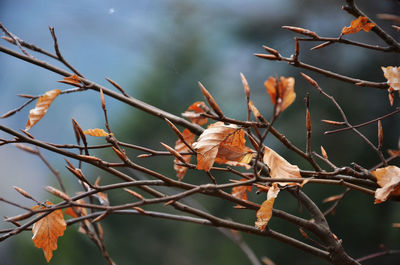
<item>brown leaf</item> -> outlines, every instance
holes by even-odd
[[[75,74],[74,75],[66,77],[62,80],[59,80],[58,82],[67,84],[75,86],[80,86],[82,82],[80,78]]]
[[[212,124],[202,133],[198,139],[198,141],[193,144],[193,148],[198,152],[197,157],[197,169],[202,169],[206,171],[209,171],[214,162],[221,163],[235,162],[239,165],[244,165],[250,162],[254,152],[249,148],[245,146],[244,131],[235,125],[226,125],[222,122],[218,122],[213,124]]]
[[[387,83],[393,91],[394,90],[399,91],[400,89],[400,66],[396,67],[392,66],[389,66],[385,67],[381,67],[382,70],[384,74],[384,77],[387,79]]]
[[[368,22],[368,18],[366,17],[361,16],[351,22],[351,26],[348,27],[344,27],[342,30],[342,34],[344,35],[348,34],[352,34],[360,31],[363,30],[367,32],[369,32],[372,28],[376,26],[376,24],[374,23]]]
[[[52,252],[57,249],[57,238],[63,235],[66,228],[66,223],[64,219],[63,214],[61,210],[56,210],[34,223],[32,229],[33,235],[32,240],[37,248],[42,248],[47,262],[49,262],[52,257]],[[36,206],[31,209],[47,209],[43,206]],[[46,200],[46,204],[53,205],[53,204],[47,201]],[[43,214],[42,212],[39,216]]]
[[[61,93],[61,89],[56,89],[48,91],[45,94],[39,97],[37,102],[35,108],[30,110],[27,124],[26,125],[26,131],[32,128],[46,113],[50,105],[57,96]]]
[[[394,195],[396,196],[400,195],[400,168],[393,166],[386,166],[388,167],[376,169],[370,173],[375,176],[378,184],[382,188],[377,188],[375,192],[375,204],[381,203],[387,200],[390,195]]]
[[[105,131],[102,129],[94,128],[96,129],[90,129],[83,131],[84,134],[97,137],[102,137],[110,135]]]
[[[296,97],[296,93],[294,91],[294,87],[295,81],[293,77],[286,78],[282,76],[278,81],[275,77],[270,77],[267,81],[263,82],[266,89],[270,96],[272,102],[276,107],[277,113],[283,112],[286,108],[292,104]]]
[[[174,169],[177,173],[178,180],[182,180],[185,175],[187,171],[188,167],[182,166],[175,164],[179,161],[176,158],[174,161]],[[175,145],[175,150],[179,153],[190,152],[190,150],[188,146],[184,144],[185,143],[178,138]],[[189,130],[185,129],[182,133],[184,139],[187,144],[192,145],[195,139],[195,135]],[[182,155],[182,156],[186,162],[187,163],[189,163],[191,159],[191,155]]]
[[[65,209],[64,214],[66,214],[74,218],[76,218],[80,216],[84,216],[87,215],[87,209],[82,207],[77,206],[73,206]],[[80,199],[75,202],[79,204],[83,204],[86,202],[82,199]]]
[[[232,196],[233,196],[239,199],[248,201],[247,192],[249,192],[252,190],[252,186],[236,186],[232,188]],[[244,178],[240,180],[241,182],[246,181],[248,180]],[[238,207],[242,207],[239,205],[235,206]]]
[[[272,212],[274,201],[278,194],[280,190],[277,184],[274,184],[268,191],[267,196],[267,200],[265,200],[256,214],[257,218],[257,220],[255,223],[255,227],[261,231],[265,231],[266,228],[269,221],[272,216]]]
[[[264,148],[264,153],[263,162],[269,166],[270,170],[270,174],[271,178],[288,178],[286,179],[295,178],[301,178],[300,172],[298,166],[294,165],[291,164],[273,150],[267,147]],[[297,183],[280,182],[279,185],[283,186],[290,185],[300,185]]]
[[[208,119],[204,117],[201,116],[202,113],[206,113],[209,112],[209,108],[205,105],[205,103],[201,101],[197,101],[190,106],[188,108],[183,114],[182,112],[182,116],[187,118],[193,123],[195,123],[199,125],[203,125],[207,123]]]

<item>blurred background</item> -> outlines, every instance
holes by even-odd
[[[340,9],[344,1],[291,0],[207,1],[181,0],[135,1],[121,0],[55,1],[1,0],[0,5],[0,20],[8,30],[24,40],[51,51],[54,45],[47,27],[54,26],[63,56],[89,79],[112,89],[104,77],[114,79],[132,96],[177,115],[183,112],[195,101],[204,100],[196,82],[201,81],[212,94],[226,115],[238,119],[246,119],[245,99],[239,73],[243,72],[249,82],[254,103],[266,118],[271,115],[272,105],[262,83],[270,76],[294,76],[297,99],[281,116],[275,127],[298,147],[305,148],[305,110],[303,98],[310,92],[310,108],[313,127],[313,150],[319,152],[321,144],[337,166],[346,166],[353,162],[369,169],[378,163],[378,157],[362,140],[350,131],[324,136],[323,132],[334,128],[322,123],[321,119],[340,120],[338,110],[300,77],[300,70],[281,62],[269,62],[252,55],[263,51],[262,44],[277,49],[284,57],[293,54],[295,34],[282,29],[283,25],[299,26],[314,31],[321,36],[336,37],[354,18]],[[106,247],[117,264],[232,264],[250,264],[236,245],[213,228],[136,216],[110,216],[102,222],[105,232]],[[392,223],[400,222],[399,203],[389,202],[374,206],[373,198],[358,192],[351,192],[328,219],[335,234],[343,240],[345,249],[352,257],[357,258],[381,250],[382,244],[389,249],[400,249],[400,231],[392,227]],[[55,100],[47,114],[30,132],[38,139],[60,144],[75,143],[71,120],[75,118],[83,129],[105,127],[98,93],[88,92],[62,95]],[[308,50],[318,43],[302,43],[300,59],[308,63],[353,77],[380,82],[385,82],[380,66],[399,66],[400,56],[336,44],[314,51]],[[39,159],[12,146],[1,146],[0,151],[0,196],[30,207],[34,204],[20,195],[11,187],[17,186],[26,190],[40,200],[59,201],[42,189],[47,185],[58,185],[53,175]],[[24,103],[16,94],[38,95],[55,88],[65,89],[70,87],[56,82],[63,77],[4,54],[0,54],[0,115]],[[177,137],[163,121],[106,97],[111,127],[118,139],[162,151],[161,141],[173,146]],[[393,111],[399,101],[398,97],[391,108],[385,90],[357,87],[305,71],[341,104],[351,123],[356,124],[370,120]],[[66,230],[65,235],[60,239],[51,264],[106,264],[96,246],[73,225]],[[277,264],[325,264],[321,260],[272,239],[241,235],[259,257],[267,256]],[[8,239],[0,244],[0,264],[46,264],[42,251],[34,247],[29,231]],[[211,213],[253,225],[255,220],[255,212],[233,209],[233,205],[199,197],[193,198]],[[377,13],[400,14],[400,2],[392,0],[377,1],[359,1],[360,7],[383,28],[398,39],[399,33],[390,28],[392,23],[376,18]],[[384,149],[398,149],[400,126],[398,115],[383,121]],[[137,162],[174,178],[172,158],[134,159],[141,152],[129,151],[129,155]],[[344,188],[307,184],[303,190],[325,210],[331,205],[321,204],[324,198],[343,192]],[[80,188],[71,174],[65,170],[63,157],[42,151],[60,173],[70,194]],[[265,142],[289,161],[303,169],[309,169],[309,165],[270,136]],[[29,110],[33,104],[11,117],[0,122],[16,130],[25,128]],[[300,215],[297,202],[282,191],[274,207]],[[296,227],[272,218],[269,226],[274,229],[303,240]],[[90,181],[102,176],[102,184],[115,182],[115,178],[85,165],[84,170]],[[372,33],[360,32],[347,38],[373,44],[385,44]],[[188,173],[184,180],[194,183],[207,182],[207,175],[194,171]],[[374,143],[377,141],[377,125],[373,124],[360,130]],[[0,207],[1,216],[12,216],[22,213],[18,209],[2,203]],[[111,204],[127,201],[129,197],[121,192],[109,192]],[[104,150],[93,153],[115,162],[115,155]],[[381,257],[379,264],[395,264],[399,257]],[[264,194],[251,194],[249,199],[261,203],[265,198]],[[227,181],[230,177],[222,174],[217,176],[219,182]],[[0,229],[10,228],[9,224],[0,220]],[[90,143],[103,143],[104,139],[89,139]],[[3,40],[1,45],[18,50]],[[36,58],[49,60],[41,55],[31,52]],[[0,138],[11,138],[0,131]],[[362,264],[377,264],[375,259]],[[399,160],[394,160],[391,164],[399,166]]]

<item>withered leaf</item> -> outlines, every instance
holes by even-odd
[[[266,228],[269,221],[272,216],[272,211],[274,202],[280,190],[277,184],[273,184],[273,185],[268,191],[267,196],[267,200],[264,201],[259,209],[256,214],[257,218],[257,220],[255,223],[255,227],[261,231],[265,231]]]
[[[296,97],[296,93],[294,91],[294,87],[295,81],[293,77],[286,78],[282,76],[278,81],[275,77],[270,77],[267,81],[263,82],[266,89],[270,96],[272,102],[276,107],[277,113],[283,112],[286,108],[292,104]]]
[[[80,86],[82,82],[80,78],[80,77],[75,74],[64,78],[63,80],[59,80],[58,82],[67,84],[75,86]]]
[[[245,146],[244,131],[235,125],[226,125],[222,122],[218,122],[213,124],[212,124],[202,133],[198,139],[198,141],[193,144],[193,148],[198,152],[197,157],[197,169],[202,169],[206,171],[209,171],[214,162],[221,163],[231,163],[239,165],[245,165],[250,162],[254,152],[249,148]]]
[[[390,195],[399,196],[400,194],[400,168],[393,166],[386,166],[388,167],[376,169],[370,173],[375,176],[378,184],[382,188],[377,188],[375,192],[375,204],[381,203],[387,200]]]
[[[47,262],[49,262],[52,257],[52,252],[57,249],[57,238],[63,235],[66,228],[66,223],[64,219],[63,214],[61,210],[56,210],[51,213],[33,224],[32,230],[33,234],[32,240],[37,248],[42,248]],[[43,206],[34,206],[32,209],[34,210],[39,209],[47,209]],[[51,202],[46,201],[46,204],[53,205]],[[42,213],[38,215],[42,215]]]
[[[105,131],[106,130],[96,128],[94,129],[89,129],[82,132],[86,135],[88,135],[96,137],[102,137],[110,135]]]
[[[184,166],[182,166],[175,164],[180,161],[179,160],[175,158],[174,163],[174,168],[177,173],[178,180],[182,180],[186,173],[188,168]],[[191,146],[195,140],[195,136],[190,130],[186,129],[182,132],[182,134],[184,139],[187,144]],[[182,140],[178,138],[175,145],[175,150],[180,153],[189,152],[190,150],[188,146],[184,144]],[[191,155],[182,155],[182,156],[186,162],[187,163],[189,163],[191,159]]]
[[[48,91],[45,94],[39,97],[37,102],[35,108],[30,110],[28,119],[25,130],[28,130],[32,128],[46,113],[51,104],[57,96],[61,93],[61,89],[56,89]]]
[[[389,85],[392,90],[400,91],[400,66],[396,67],[392,66],[388,66],[386,67],[381,67],[382,70],[384,74],[384,76],[387,80],[387,84]]]
[[[366,17],[361,16],[351,22],[351,26],[347,27],[345,27],[342,29],[342,33],[343,35],[356,33],[362,30],[369,32],[372,28],[376,26],[376,24],[374,23],[368,22],[368,18]]]
[[[263,161],[270,169],[270,174],[271,178],[283,178],[287,179],[294,178],[301,178],[301,175],[298,166],[294,165],[291,164],[273,150],[265,146],[264,150],[264,154]],[[298,185],[298,183],[280,182],[279,181],[279,185],[283,186],[288,185]]]
[[[198,101],[189,106],[188,108],[183,114],[182,112],[182,116],[187,118],[193,123],[195,123],[199,125],[203,125],[207,123],[207,118],[201,116],[202,113],[206,113],[209,112],[209,109],[203,101]]]
[[[252,186],[236,186],[232,188],[232,196],[233,196],[239,199],[244,200],[248,200],[247,193],[248,191],[249,193],[252,189]],[[241,182],[246,181],[248,180],[244,178],[240,180]],[[237,208],[243,208],[239,205],[238,205],[234,207]]]

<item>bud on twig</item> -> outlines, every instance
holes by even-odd
[[[334,42],[328,41],[326,42],[325,42],[316,46],[315,46],[309,50],[315,50],[323,48],[333,43]]]
[[[69,201],[71,200],[69,196],[65,193],[55,188],[50,186],[46,186],[45,189],[45,190],[54,195],[65,200],[65,201]]]
[[[260,58],[270,60],[280,60],[280,57],[276,57],[276,56],[271,54],[267,54],[255,53],[254,55]]]
[[[327,160],[328,160],[328,156],[324,148],[322,147],[324,146],[319,147],[321,148],[321,152],[323,157]]]
[[[221,110],[217,104],[214,99],[209,92],[202,84],[201,82],[198,82],[199,86],[200,87],[203,94],[210,105],[216,113],[220,118],[223,118],[224,116]]]
[[[183,163],[186,164],[187,164],[187,163],[181,154],[179,154],[176,150],[169,146],[161,142],[160,142],[162,146],[166,149],[179,160]]]
[[[381,150],[383,143],[383,132],[382,125],[380,120],[378,120],[378,149]]]
[[[250,94],[250,88],[248,82],[243,73],[240,73],[241,78],[245,93],[247,101],[248,102],[249,102]]]
[[[302,28],[298,27],[288,26],[282,26],[282,28],[304,35],[310,36],[314,38],[318,39],[319,37],[316,33],[307,29]]]
[[[102,109],[105,110],[106,109],[104,96],[103,89],[100,88],[100,93],[101,101]]]
[[[321,120],[322,122],[332,125],[336,125],[338,126],[347,124],[345,122],[341,122],[329,120]]]
[[[141,200],[144,200],[144,197],[140,194],[130,189],[126,188],[123,189],[131,195]]]
[[[279,58],[280,56],[279,52],[276,50],[267,46],[263,45],[262,47],[267,51],[273,55],[274,55]]]

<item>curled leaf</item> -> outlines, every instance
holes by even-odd
[[[198,141],[193,144],[193,148],[198,152],[197,157],[197,169],[202,169],[206,171],[210,170],[214,162],[221,163],[232,163],[238,165],[243,165],[248,164],[253,156],[253,151],[245,145],[244,131],[235,125],[226,125],[222,122],[219,122],[212,124],[202,133],[198,139]]]
[[[178,180],[182,180],[185,175],[187,171],[188,167],[182,166],[175,164],[179,161],[176,158],[175,161],[174,168],[177,173]],[[175,149],[178,153],[181,153],[190,152],[190,150],[188,146],[184,144],[184,142],[180,139],[176,140]],[[192,145],[195,139],[195,135],[189,130],[185,129],[182,133],[184,139],[187,144]],[[182,156],[186,162],[187,163],[189,163],[191,159],[191,155],[187,155],[182,155]]]
[[[183,114],[182,112],[182,116],[187,118],[193,123],[195,123],[199,125],[203,125],[207,123],[207,118],[201,116],[201,114],[210,112],[209,111],[209,109],[204,102],[200,101],[198,101],[189,106],[188,108]]]
[[[392,66],[388,66],[386,67],[381,67],[382,70],[384,74],[384,76],[387,80],[387,84],[392,88],[392,90],[400,91],[400,66],[396,67]]]
[[[266,89],[270,96],[272,102],[276,107],[277,114],[283,111],[292,104],[296,97],[296,93],[294,91],[294,87],[295,81],[293,77],[286,78],[282,76],[278,81],[275,77],[270,77],[267,81],[263,82]]]
[[[369,32],[372,28],[376,26],[376,24],[374,23],[368,22],[368,18],[366,17],[361,16],[356,19],[352,21],[350,26],[349,27],[345,27],[342,29],[342,33],[343,35],[356,33],[362,30]]]
[[[90,129],[83,131],[84,134],[96,137],[102,137],[110,135],[105,131],[102,129],[94,128],[96,129]]]
[[[288,178],[286,179],[295,178],[301,178],[300,170],[299,170],[298,166],[294,165],[291,164],[273,150],[267,147],[264,148],[264,153],[263,162],[269,166],[270,170],[270,174],[271,178]],[[291,185],[298,185],[298,183],[279,182],[278,184],[282,186]]]
[[[66,228],[66,223],[64,219],[63,214],[61,210],[56,210],[41,219],[33,224],[32,230],[33,234],[32,240],[37,248],[42,248],[47,262],[49,262],[52,257],[52,252],[57,249],[57,241],[58,237],[62,236]],[[31,209],[47,209],[43,206],[36,206]],[[46,204],[53,205],[53,204],[47,201]],[[42,215],[42,213],[38,215]]]
[[[248,200],[247,193],[248,191],[249,193],[252,189],[252,186],[236,186],[232,188],[232,196],[233,196],[239,199],[244,200]],[[244,178],[240,180],[241,182],[246,181],[248,180]],[[241,208],[240,204],[234,207],[237,208]]]
[[[58,82],[67,84],[75,86],[80,86],[82,83],[81,79],[80,78],[80,77],[75,74],[64,78],[62,79],[64,80],[59,80]]]
[[[388,167],[376,169],[370,173],[375,176],[378,184],[382,188],[377,188],[375,192],[375,204],[381,203],[387,200],[390,195],[399,196],[400,194],[400,168],[393,166],[386,166]]]
[[[274,184],[268,191],[267,196],[267,200],[264,201],[259,209],[256,214],[257,218],[257,220],[255,223],[255,227],[261,231],[265,231],[266,228],[269,221],[272,216],[272,212],[274,201],[278,194],[280,190],[277,184]]]
[[[32,128],[46,113],[51,104],[54,100],[61,92],[62,91],[58,89],[54,89],[54,90],[47,91],[45,94],[39,97],[37,102],[35,108],[30,110],[28,119],[25,130],[28,130]]]

